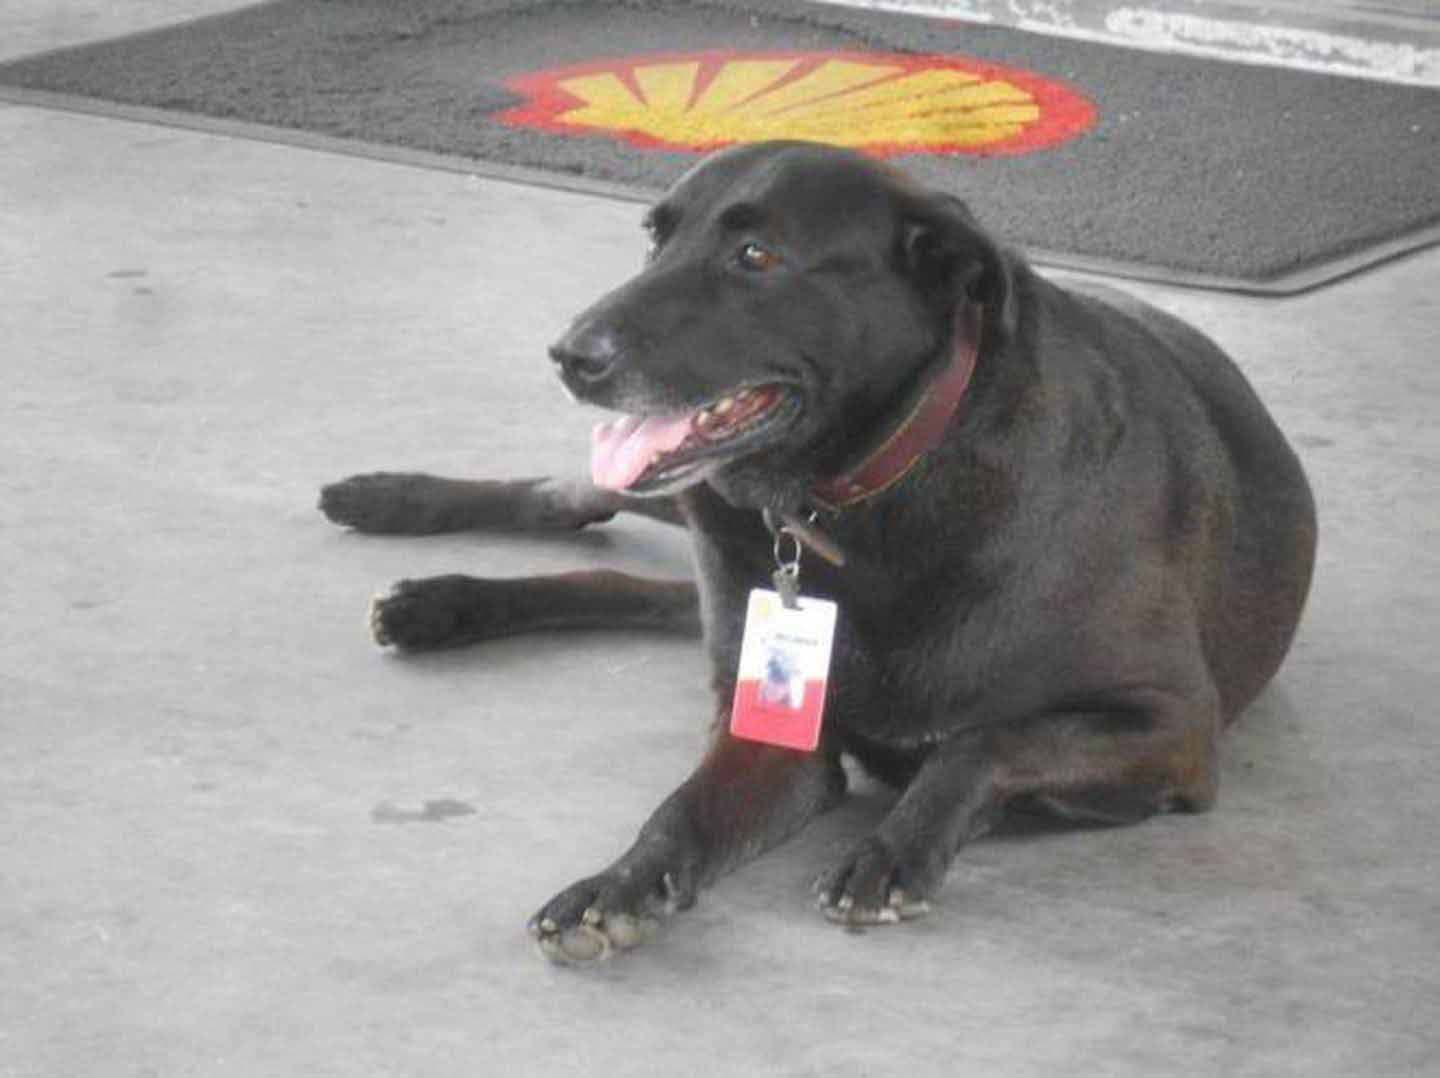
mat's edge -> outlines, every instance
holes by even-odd
[[[365,141],[223,117],[175,111],[49,91],[0,85],[0,104],[78,113],[127,122],[177,128],[205,134],[270,143],[411,167],[458,173],[511,184],[589,195],[640,204],[649,203],[662,189],[646,188],[458,155]],[[1385,240],[1331,259],[1320,260],[1270,278],[1241,278],[1022,246],[1028,258],[1048,268],[1196,289],[1273,297],[1290,296],[1317,289],[1378,265],[1440,243],[1440,221],[1409,234]]]

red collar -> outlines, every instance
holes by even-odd
[[[813,501],[821,508],[835,512],[882,492],[903,478],[923,456],[938,445],[960,407],[974,371],[980,345],[983,312],[979,304],[964,303],[956,313],[953,330],[954,349],[948,363],[905,407],[901,421],[874,447],[837,475],[818,480],[812,488]]]

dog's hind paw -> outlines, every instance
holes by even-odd
[[[499,532],[546,532],[575,530],[611,519],[623,505],[623,497],[585,482],[543,478],[508,480],[456,480],[416,473],[372,473],[353,476],[322,488],[318,508],[332,521],[363,533],[421,535],[471,530]]]
[[[373,473],[354,476],[322,487],[318,506],[322,513],[333,522],[365,533],[382,534],[420,534],[435,530],[431,505],[434,483],[429,477],[411,474]]]
[[[466,578],[452,576],[398,581],[388,593],[375,596],[371,601],[368,614],[369,631],[376,644],[382,647],[394,647],[404,651],[432,650],[474,642],[487,636],[482,625],[485,605],[476,593],[476,582]]]
[[[818,907],[827,920],[851,927],[894,924],[924,916],[930,912],[930,905],[924,896],[930,883],[924,878],[934,873],[909,868],[880,840],[872,835],[836,868],[820,877],[814,885]]]

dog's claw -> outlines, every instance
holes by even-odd
[[[585,910],[577,924],[563,930],[550,916],[531,921],[530,930],[542,955],[550,961],[566,964],[604,961],[618,952],[634,948],[653,936],[659,923],[653,918],[634,916],[623,913],[605,913],[592,907]]]
[[[629,950],[652,938],[659,924],[654,918],[633,916],[626,914],[613,914],[606,918],[604,933],[616,949]]]
[[[914,919],[927,915],[930,911],[930,903],[923,899],[913,899],[902,889],[897,887],[891,890],[888,900],[888,908],[895,913],[897,920],[907,920]]]
[[[371,599],[368,611],[368,627],[373,640],[380,647],[389,647],[393,642],[384,626],[383,611],[383,605],[390,595],[377,593]]]
[[[663,912],[668,916],[673,914],[680,909],[683,901],[681,890],[672,873],[667,872],[662,875],[661,883],[664,894]]]
[[[540,931],[536,936],[538,948],[543,956],[552,962],[571,963],[602,961],[612,954],[612,946],[606,934],[591,926],[582,924],[564,931]]]
[[[828,921],[850,927],[896,924],[924,916],[930,912],[929,902],[895,881],[915,879],[915,869],[906,867],[883,843],[872,839],[860,847],[838,868],[820,877],[815,884],[818,908]]]
[[[907,900],[901,903],[891,902],[877,908],[859,907],[850,896],[846,895],[832,904],[822,899],[818,905],[825,918],[833,923],[852,927],[897,924],[924,916],[930,911],[929,902]]]

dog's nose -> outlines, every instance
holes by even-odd
[[[610,327],[597,320],[585,319],[575,325],[548,350],[552,360],[559,365],[566,376],[581,382],[590,383],[600,382],[609,376],[619,359],[620,347],[614,332]]]

